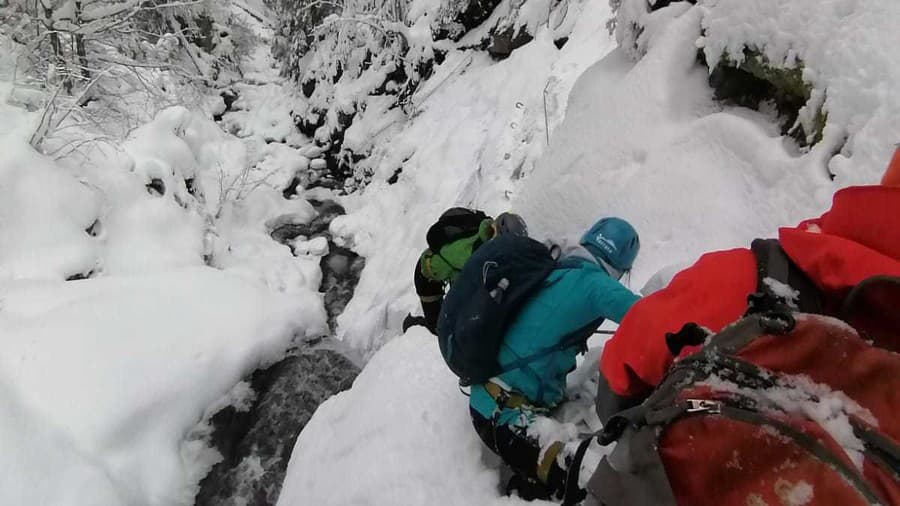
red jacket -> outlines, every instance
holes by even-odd
[[[626,315],[615,335],[605,346],[600,361],[600,368],[614,394],[622,396],[643,395],[659,383],[674,360],[666,345],[664,334],[678,331],[686,322],[694,322],[715,332],[744,315],[748,295],[756,290],[756,261],[749,248],[706,253],[695,264],[676,275],[667,287],[637,302]],[[779,231],[779,240],[786,253],[823,292],[826,298],[840,299],[856,284],[869,277],[881,274],[900,276],[900,187],[860,186],[840,190],[834,196],[832,208],[820,218],[803,222],[797,228],[784,228]],[[695,352],[696,347],[687,347],[681,356]]]

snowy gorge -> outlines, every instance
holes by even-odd
[[[501,493],[501,465],[472,431],[467,404],[430,334],[419,326],[401,333],[403,316],[420,311],[411,275],[428,227],[445,208],[458,205],[521,213],[538,239],[565,240],[606,214],[625,217],[639,229],[643,248],[629,282],[635,293],[655,288],[705,251],[741,246],[826,210],[836,189],[876,182],[900,137],[900,30],[900,4],[894,0],[699,0],[695,2],[564,0],[342,2],[338,10],[302,20],[316,30],[277,24],[304,2],[245,0],[202,3],[212,23],[220,32],[212,48],[162,35],[145,54],[173,56],[209,77],[197,88],[177,70],[134,69],[141,82],[166,90],[151,108],[138,81],[102,81],[103,90],[121,90],[122,98],[80,105],[38,143],[35,138],[66,100],[53,78],[24,64],[23,54],[40,52],[17,31],[32,26],[25,2],[0,0],[0,448],[0,505],[193,505],[203,479],[224,454],[214,446],[214,415],[224,408],[247,411],[261,394],[248,387],[250,376],[292,355],[321,350],[348,358],[324,362],[334,381],[292,380],[290,389],[311,389],[302,423],[282,444],[293,445],[291,458],[243,459],[246,476],[286,473],[281,489],[223,500],[222,504],[336,505],[365,504],[525,504]],[[775,103],[738,106],[710,84],[711,66],[741,64],[748,55],[802,77],[805,103],[794,113],[807,134],[819,123],[821,136],[804,145],[785,133]],[[583,390],[603,341],[599,340],[570,385],[573,394]],[[100,127],[76,111],[114,109],[139,125],[111,119]],[[581,409],[553,431],[596,425]],[[232,53],[239,63],[210,77]],[[109,58],[98,41],[88,58]]]

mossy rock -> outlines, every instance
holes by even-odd
[[[811,101],[813,87],[803,79],[804,64],[800,61],[792,68],[774,66],[757,49],[746,47],[740,64],[736,59],[726,54],[711,72],[709,79],[710,86],[714,88],[716,99],[733,104],[758,110],[761,104],[767,101],[773,102],[781,119],[782,134],[791,136],[802,146],[810,146],[819,142],[822,138],[827,116],[819,105],[815,113],[810,132],[798,121],[800,110]],[[698,58],[703,64],[708,66],[702,50],[698,53]]]

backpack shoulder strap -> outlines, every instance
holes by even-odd
[[[900,276],[877,275],[866,279],[857,284],[844,299],[840,314],[840,318],[851,325],[866,339],[871,341],[877,346],[896,353],[900,353]]]
[[[557,343],[540,349],[530,355],[518,359],[504,366],[497,375],[501,374],[522,368],[537,360],[550,354],[561,351],[574,346],[578,347],[580,352],[585,351],[587,340],[592,336],[594,332],[603,322],[604,318],[600,317],[566,335]]]
[[[787,255],[777,239],[755,239],[751,245],[751,250],[756,260],[757,266],[757,292],[750,296],[748,314],[755,314],[785,307],[807,313],[823,314],[821,291]],[[798,293],[796,297],[789,301],[781,294],[776,293],[772,285],[772,281],[785,285]]]
[[[849,314],[857,311],[859,307],[865,304],[871,304],[873,298],[878,298],[892,302],[900,307],[900,276],[877,275],[865,279],[853,287],[844,300],[842,306],[842,314]]]

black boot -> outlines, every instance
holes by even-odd
[[[506,495],[510,496],[514,492],[522,499],[527,501],[538,500],[550,500],[552,496],[551,491],[543,484],[538,481],[515,473],[510,479],[506,487]]]

